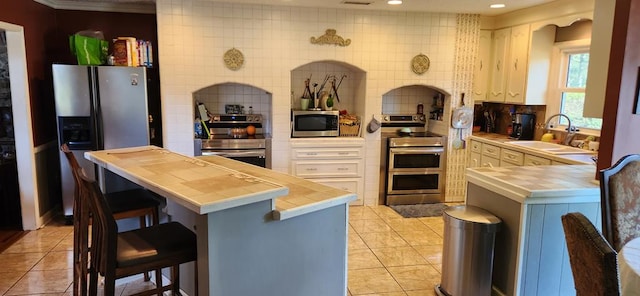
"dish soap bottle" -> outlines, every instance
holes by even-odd
[[[194,122],[195,138],[198,139],[202,138],[203,137],[203,133],[202,124],[200,118],[196,118]]]
[[[422,103],[418,103],[417,108],[417,114],[423,114],[424,110],[424,107]]]

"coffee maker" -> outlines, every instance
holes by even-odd
[[[535,114],[523,113],[516,113],[512,115],[512,131],[509,136],[514,139],[521,140],[533,140],[535,128],[536,119]]]

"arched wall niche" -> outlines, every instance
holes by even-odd
[[[254,114],[261,114],[263,117],[263,131],[270,134],[272,130],[272,101],[272,93],[261,88],[246,84],[231,82],[225,82],[208,86],[193,92],[193,105],[194,119],[198,116],[197,109],[197,102],[202,103],[206,106],[208,111],[213,114],[225,114],[225,105],[231,104],[243,106],[245,114],[249,112],[250,106]]]
[[[291,109],[300,110],[300,99],[304,93],[305,87],[305,80],[309,78],[311,92],[314,91],[313,83],[317,83],[316,92],[318,92],[326,77],[334,76],[336,79],[336,85],[339,101],[335,100],[333,110],[346,110],[348,113],[363,116],[365,111],[366,93],[366,72],[358,67],[344,62],[330,60],[316,61],[299,66],[291,71]],[[327,82],[324,86],[325,91],[331,90],[331,83]]]
[[[450,94],[444,90],[436,86],[428,85],[415,84],[413,85],[406,85],[392,89],[383,94],[381,114],[415,114],[417,111],[417,105],[423,103],[423,112],[428,119],[427,129],[435,133],[445,135],[449,134],[448,125],[444,123],[448,121],[448,115],[450,112],[449,102],[450,98]]]

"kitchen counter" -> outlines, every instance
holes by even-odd
[[[542,203],[565,202],[600,202],[600,192],[599,183],[594,180],[595,166],[591,165],[556,165],[554,166],[530,166],[522,167],[518,166],[486,168],[469,168],[466,172],[467,181],[502,195],[520,203]]]
[[[288,193],[288,188],[282,185],[261,179],[245,173],[238,172],[226,167],[198,160],[194,158],[171,152],[165,149],[153,146],[138,147],[85,152],[85,158],[125,178],[165,197],[172,199],[177,203],[199,214],[205,214],[264,200],[270,200]]]
[[[550,159],[557,162],[572,164],[584,164],[593,165],[595,170],[595,164],[592,158],[595,154],[594,153],[576,154],[554,154],[535,149],[520,146],[507,143],[515,140],[505,135],[492,133],[478,132],[474,132],[470,138],[471,140],[475,140],[505,148]]]
[[[196,232],[198,244],[198,287],[193,284],[193,267],[181,266],[181,289],[194,296],[196,288],[200,295],[223,296],[229,295],[306,296],[347,295],[347,251],[348,203],[355,199],[355,194],[222,157],[212,156],[196,158],[186,156],[153,146],[138,147],[86,152],[85,157],[98,165],[167,198],[166,212],[172,221],[177,221]]]
[[[279,197],[275,199],[275,209],[273,213],[273,218],[277,220],[282,220],[322,209],[355,200],[356,196],[352,193],[286,174],[218,156],[202,156],[197,158],[212,164],[219,165],[260,178],[260,179],[279,184],[288,188],[289,190],[288,194]]]
[[[494,273],[492,283],[494,294],[511,296],[518,295],[556,295],[560,296],[575,295],[575,291],[565,241],[561,220],[561,216],[570,212],[581,212],[596,225],[601,225],[600,202],[600,191],[598,182],[594,181],[595,165],[548,165],[546,166],[522,166],[483,168],[470,168],[466,169],[467,191],[466,204],[483,208],[502,220],[501,230],[496,234],[494,265]]]

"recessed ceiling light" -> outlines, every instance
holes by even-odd
[[[391,5],[399,5],[403,3],[402,0],[388,0],[387,3]]]
[[[491,3],[490,8],[503,8],[507,5],[500,3],[496,4],[492,4]]]

